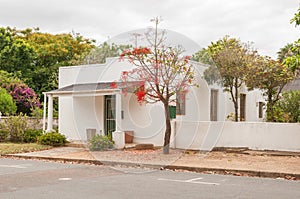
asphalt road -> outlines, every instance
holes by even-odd
[[[173,199],[200,198],[275,198],[300,198],[300,181],[291,181],[280,179],[274,179],[232,176],[214,175],[209,175],[187,172],[161,171],[157,170],[134,168],[68,164],[30,160],[0,159],[0,199],[7,199],[65,199],[89,199],[98,198],[113,199],[128,198],[132,199],[139,198],[169,198]]]

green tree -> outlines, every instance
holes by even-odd
[[[221,83],[221,79],[220,74],[217,67],[213,61],[209,51],[208,48],[202,48],[202,49],[194,54],[191,59],[198,62],[205,64],[208,66],[205,70],[203,74],[204,79],[206,80],[209,85],[211,85],[215,83]]]
[[[0,71],[0,87],[3,88],[5,88],[9,93],[12,89],[11,88],[12,85],[21,83],[22,82],[20,78],[17,76],[21,76],[17,73],[8,73],[7,71],[1,70]]]
[[[107,57],[117,57],[126,49],[130,48],[132,46],[128,45],[117,45],[113,43],[111,45],[106,42],[105,42],[99,46],[94,48],[84,59],[82,63],[83,64],[90,64],[105,63]]]
[[[240,87],[244,84],[245,81],[247,68],[253,57],[256,52],[250,49],[249,45],[241,42],[240,40],[233,38],[228,37],[230,36],[226,36],[216,42],[212,42],[208,47],[208,51],[220,75],[220,81],[225,91],[230,93],[232,102],[233,102],[235,113],[235,121],[238,121],[238,115],[239,103],[238,105],[239,91]],[[217,73],[214,70],[213,73]]]
[[[267,99],[267,121],[276,121],[274,115],[274,106],[276,102],[280,99],[280,94],[283,88],[287,83],[293,79],[293,73],[287,65],[283,64],[279,61],[273,60],[269,57],[256,56],[255,61],[251,62],[247,71],[247,75],[246,82],[247,86],[251,89],[256,88],[262,90]]]
[[[202,48],[202,49],[195,53],[191,58],[191,60],[192,60],[203,63],[204,64],[210,65],[214,65],[214,63],[210,55],[210,53],[208,49],[209,48]]]
[[[277,102],[274,107],[274,116],[276,121],[279,122],[300,122],[300,90],[296,91],[288,91],[283,93],[282,96]]]
[[[11,34],[10,29],[8,29],[0,28],[0,69],[11,73],[11,71],[15,73],[19,71],[18,75],[26,77],[28,73],[30,73],[33,69],[35,58],[35,52],[32,46],[29,45],[26,41],[22,39],[18,39],[14,38],[12,32]]]
[[[2,115],[12,115],[16,113],[17,107],[13,100],[12,96],[4,89],[2,88],[0,88],[0,111]]]
[[[41,97],[41,93],[47,91],[52,90],[57,88],[58,84],[58,70],[59,66],[68,66],[75,65],[79,64],[82,60],[94,47],[94,41],[86,38],[77,33],[69,34],[57,34],[43,33],[38,30],[27,29],[25,30],[20,30],[15,32],[16,37],[21,38],[27,41],[34,49],[36,53],[36,59],[35,68],[27,78],[25,82],[29,85],[38,93],[39,97]]]
[[[300,6],[297,11],[294,15],[294,16],[290,21],[291,25],[293,23],[295,23],[295,27],[296,27],[300,25]]]
[[[21,39],[15,39],[12,44],[11,46],[8,46],[1,51],[0,64],[1,69],[6,71],[10,73],[15,72],[21,72],[18,74],[22,77],[26,78],[34,68],[35,54],[35,52],[32,46],[31,46],[23,40]]]
[[[293,43],[289,50],[289,52],[284,58],[283,63],[287,65],[287,66],[291,68],[295,75],[295,76],[299,78],[300,76],[300,39],[299,39]],[[295,23],[295,27],[299,26],[300,24],[300,6],[297,11],[294,15],[294,16],[290,21],[291,25],[293,23]],[[281,49],[280,51],[283,55],[284,50]],[[288,48],[289,43],[288,45],[283,48]]]
[[[148,33],[145,34],[147,42],[149,40],[149,46],[132,48],[124,51],[121,56],[121,59],[128,61],[136,66],[136,68],[130,71],[124,71],[121,78],[125,82],[139,82],[137,86],[140,88],[135,91],[135,93],[139,102],[153,103],[160,102],[163,104],[165,112],[165,124],[166,126],[164,138],[164,146],[163,150],[164,154],[168,154],[169,150],[171,131],[169,104],[174,100],[175,95],[178,95],[177,98],[184,97],[189,88],[193,83],[194,75],[194,71],[192,66],[189,62],[190,57],[182,55],[183,51],[179,48],[170,47],[165,44],[165,33],[158,30],[159,19],[156,18],[152,20],[155,24],[155,29],[151,29]]]
[[[292,70],[295,75],[295,77],[300,77],[300,39],[296,40],[293,45],[290,49],[290,52],[285,58],[283,62],[285,64]]]
[[[289,43],[287,44],[277,52],[277,59],[282,62],[284,62],[284,61],[286,58],[294,55],[292,51],[293,45],[292,43]]]

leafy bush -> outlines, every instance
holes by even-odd
[[[20,114],[21,115],[8,117],[4,126],[4,130],[5,130],[9,132],[9,137],[10,141],[15,142],[22,142],[23,140],[24,132],[27,128],[27,121],[28,119],[26,115],[23,115],[22,113]]]
[[[16,104],[14,102],[12,97],[5,89],[1,88],[0,89],[0,111],[3,115],[7,115],[14,114],[16,112],[17,108]]]
[[[48,132],[50,133],[46,133],[42,135],[38,138],[38,143],[44,145],[57,146],[61,146],[65,145],[67,141],[65,136],[57,132]]]
[[[113,142],[106,136],[99,135],[95,135],[89,142],[89,149],[92,151],[103,151],[108,150],[113,148]]]
[[[35,92],[25,84],[20,83],[20,84],[15,85],[14,89],[10,92],[11,95],[16,103],[17,107],[17,112],[19,113],[30,114],[33,108],[38,107],[40,107],[40,103],[38,98]]]
[[[32,129],[28,129],[24,131],[23,138],[23,142],[28,143],[33,143],[37,142],[38,138],[43,134],[43,131],[41,130]]]
[[[4,142],[8,141],[9,136],[9,132],[4,130],[0,130],[0,142]]]
[[[287,91],[289,92],[285,92],[282,94],[282,98],[275,104],[274,109],[274,116],[277,122],[300,122],[300,91]]]

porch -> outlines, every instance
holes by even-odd
[[[122,109],[122,103],[121,88],[117,87],[115,88],[111,88],[111,82],[107,83],[76,84],[75,84],[52,91],[44,93],[44,103],[43,130],[47,132],[53,131],[53,98],[57,97],[59,100],[59,131],[67,136],[68,139],[75,140],[86,140],[86,129],[92,128],[97,130],[97,133],[107,134],[115,131],[120,132],[122,131],[122,123],[121,119]],[[76,134],[64,133],[69,131]]]

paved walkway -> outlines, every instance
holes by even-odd
[[[245,175],[267,177],[277,177],[289,179],[300,180],[300,153],[269,152],[245,150],[233,150],[215,151],[206,153],[202,153],[194,151],[174,150],[171,149],[168,155],[162,154],[162,149],[150,150],[137,150],[133,149],[117,150],[98,152],[90,152],[87,148],[67,147],[61,147],[48,150],[35,152],[9,155],[9,157],[28,158],[55,160],[77,162],[99,164],[115,165],[138,166],[166,169],[181,170],[185,170],[208,173],[215,173],[239,175]]]

